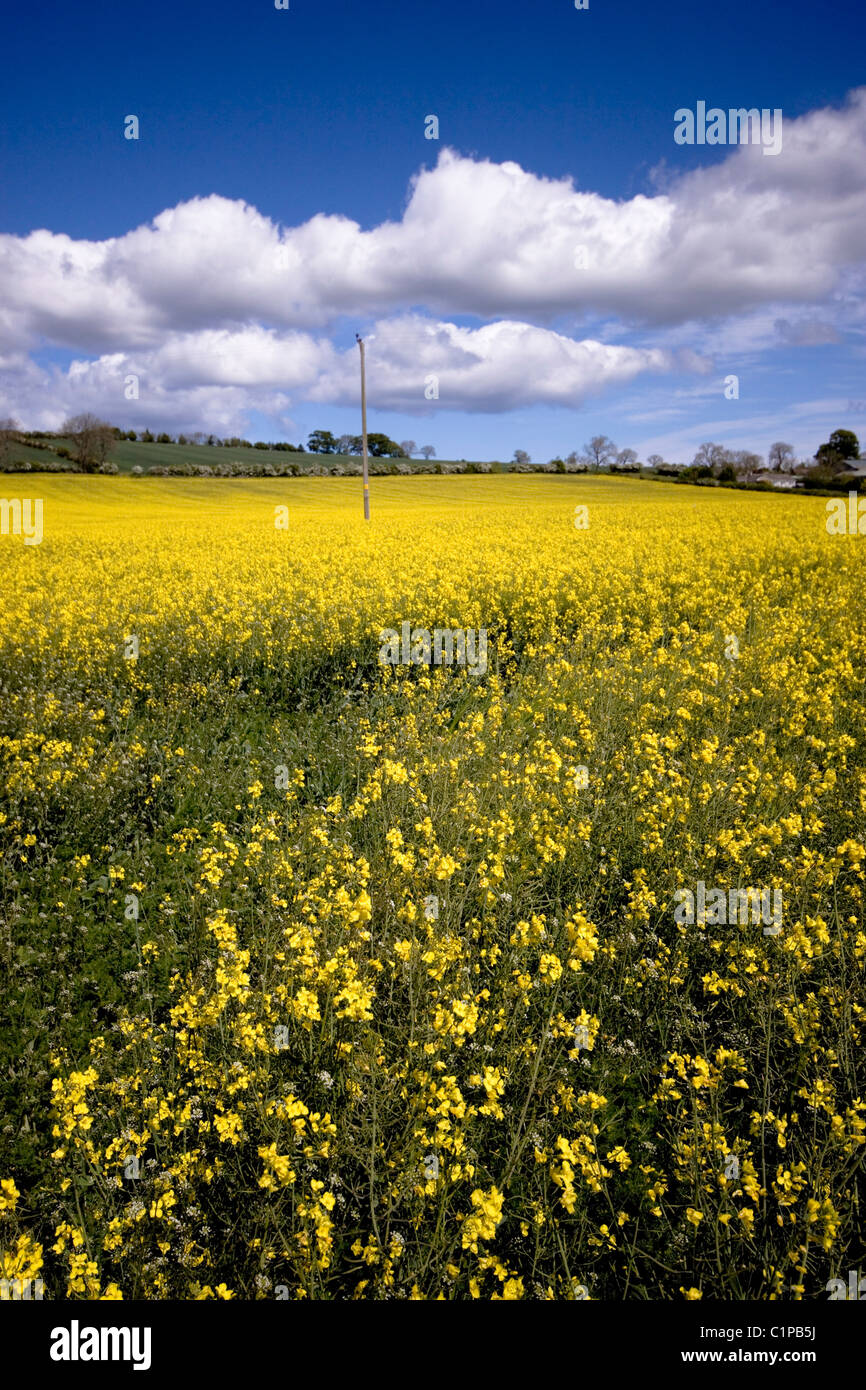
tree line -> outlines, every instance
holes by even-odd
[[[427,460],[436,456],[435,447],[429,444],[419,447],[414,440],[404,440],[398,444],[383,433],[367,433],[368,453],[373,457],[387,457],[409,459],[417,453]],[[329,430],[315,430],[309,435],[307,448],[310,453],[326,455],[361,455],[363,451],[363,436],[344,434],[336,438]]]
[[[299,443],[250,441],[236,436],[222,438],[200,431],[189,434],[153,433],[149,428],[140,432],[120,429],[90,413],[84,413],[67,419],[56,435],[37,432],[23,434],[18,423],[12,418],[0,419],[0,469],[6,463],[13,444],[25,438],[30,447],[49,448],[39,440],[60,437],[69,441],[69,447],[62,445],[51,448],[59,457],[73,460],[82,471],[95,472],[105,467],[112,449],[117,441],[231,448],[282,452],[361,456],[363,452],[363,436],[344,434],[336,438],[331,431],[318,429],[311,432],[306,445]],[[435,447],[429,444],[419,447],[412,439],[397,443],[381,432],[374,432],[367,435],[368,454],[374,458],[409,459],[418,453],[427,460],[436,456]]]
[[[798,475],[808,487],[831,485],[861,457],[858,436],[846,429],[835,429],[810,459],[797,460],[793,446],[783,441],[772,443],[765,462],[759,454],[746,450],[733,450],[714,442],[701,443],[690,465],[668,463],[661,455],[651,454],[643,465],[632,448],[619,449],[607,435],[594,436],[580,450],[552,459],[546,467],[558,472],[579,471],[633,472],[646,468],[658,474],[697,480],[712,478],[722,482],[732,482],[765,469],[772,473]],[[57,435],[37,432],[23,434],[14,418],[0,419],[0,470],[7,464],[13,445],[26,439],[28,447],[48,449],[86,472],[115,471],[108,458],[117,441],[218,447],[332,456],[360,456],[364,450],[362,436],[346,434],[336,437],[329,430],[312,430],[306,444],[251,442],[236,436],[223,438],[200,431],[188,435],[119,429],[87,412],[65,420],[58,435],[69,441],[69,446],[40,441],[57,439]],[[418,453],[427,461],[436,457],[436,450],[430,443],[419,448],[413,439],[396,443],[385,434],[376,432],[367,435],[368,453],[372,458],[409,460]],[[519,448],[513,454],[513,465],[520,470],[533,467],[529,453]]]
[[[851,430],[837,428],[811,458],[798,460],[791,444],[779,441],[771,444],[765,463],[761,455],[748,450],[733,450],[714,442],[701,443],[690,465],[668,463],[661,455],[651,454],[644,463],[639,462],[637,453],[629,448],[620,450],[607,435],[594,436],[580,451],[573,451],[566,458],[556,457],[547,465],[557,471],[632,471],[648,468],[658,472],[729,481],[761,471],[795,474],[818,484],[831,481],[861,457],[858,438]],[[517,449],[512,460],[519,467],[529,466],[532,460],[526,451]]]

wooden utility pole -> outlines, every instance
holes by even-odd
[[[356,337],[360,351],[361,373],[362,436],[363,460],[364,517],[367,522],[370,518],[367,433],[366,408],[365,350],[364,340],[356,333]]]

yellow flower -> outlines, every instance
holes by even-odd
[[[0,1212],[14,1211],[20,1194],[13,1179],[8,1178],[0,1180]]]
[[[479,1241],[491,1240],[495,1236],[496,1229],[502,1218],[503,1194],[494,1186],[487,1192],[477,1188],[471,1195],[471,1202],[476,1211],[464,1220],[461,1236],[462,1249],[469,1249],[477,1254]]]
[[[553,984],[557,982],[562,974],[562,966],[558,957],[555,954],[549,953],[541,955],[539,963],[539,973],[543,981],[548,984]]]

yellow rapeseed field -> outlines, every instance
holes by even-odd
[[[46,1298],[760,1299],[824,1297],[828,1280],[862,1264],[864,872],[864,539],[826,533],[824,500],[603,478],[494,476],[373,479],[371,525],[364,527],[357,480],[54,478],[7,478],[6,495],[44,499],[42,544],[0,536],[0,770],[0,950],[7,981],[1,1007],[0,1255],[6,1280],[43,1279]],[[462,630],[474,659],[435,665],[422,633]],[[773,918],[737,908],[749,888],[780,908]]]

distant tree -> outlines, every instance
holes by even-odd
[[[821,445],[816,456],[820,455],[821,449],[831,450],[840,455],[843,460],[856,460],[859,456],[859,444],[858,437],[852,431],[844,429],[837,429],[830,436],[826,445]]]
[[[168,433],[162,432],[157,437],[156,442],[159,444],[169,444],[173,442],[172,437]]]
[[[857,436],[851,431],[839,429],[834,431],[827,442],[820,445],[815,455],[817,471],[831,477],[843,471],[847,462],[859,458],[859,442]]]
[[[220,442],[216,436],[210,433],[207,437],[207,445],[211,447],[215,447],[219,445]]]
[[[530,462],[530,455],[524,450],[519,449],[514,451],[513,462],[519,466],[527,466]]]
[[[85,471],[95,471],[104,464],[115,441],[112,426],[90,413],[85,413],[66,420],[61,428],[61,434],[73,440],[73,455],[79,466]]]
[[[101,471],[111,471],[114,465],[108,466],[108,456],[116,443],[112,428],[103,422],[95,431],[92,448],[94,460],[97,468]]]
[[[410,458],[419,451],[416,442],[413,440],[405,440],[400,442],[400,447],[405,457]]]
[[[188,443],[187,437],[183,434],[178,434],[177,441],[178,445],[186,446]]]
[[[550,466],[558,473],[564,473],[567,471],[565,462],[562,458],[557,456],[550,461]]]
[[[338,442],[332,433],[327,430],[315,430],[308,436],[307,447],[310,453],[329,455],[338,452]]]
[[[733,463],[732,457],[723,445],[711,442],[705,442],[700,445],[692,461],[692,468],[708,468],[712,473],[716,472],[727,463]]]
[[[616,445],[609,437],[602,435],[593,437],[584,447],[584,457],[595,472],[602,466],[607,466],[616,456],[617,452]]]
[[[714,475],[718,478],[723,470],[732,468],[737,475],[758,472],[762,466],[762,458],[757,454],[748,450],[732,451],[717,443],[707,442],[700,445],[690,466],[694,469],[710,471],[703,476]]]
[[[270,447],[268,443],[260,441],[258,441],[254,444],[254,448],[258,450],[269,450]]]
[[[133,430],[128,430],[126,436],[127,440],[134,442],[137,440],[137,433]]]
[[[337,442],[338,452],[343,455],[347,455],[352,451],[351,447],[355,436],[344,434],[339,437]]]
[[[400,446],[383,433],[373,433],[368,435],[368,451],[371,457],[403,457]]]
[[[794,448],[789,444],[782,442],[775,442],[769,447],[767,463],[770,470],[789,472],[793,469],[795,462]]]
[[[419,451],[428,462],[432,458],[436,457],[436,450],[434,446],[428,444],[421,447]]]
[[[19,428],[18,421],[11,417],[0,418],[0,468],[5,467],[8,462],[13,444],[17,441]]]
[[[839,453],[831,448],[825,443],[820,446],[808,471],[810,476],[820,476],[829,479],[845,470],[847,460]]]
[[[845,470],[846,460],[839,454],[834,451],[826,450],[820,457],[807,462],[807,468],[798,470],[802,473],[804,487],[830,487],[838,485],[840,481],[838,475]]]
[[[656,453],[652,453],[647,460],[647,466],[650,468],[657,468],[664,465],[665,462],[662,456]]]
[[[624,469],[632,469],[637,462],[637,453],[633,449],[627,448],[621,451],[617,454],[616,461],[617,467]]]
[[[752,474],[760,471],[762,466],[762,459],[758,454],[747,450],[740,450],[735,452],[730,456],[734,469],[740,474]]]
[[[189,439],[190,444],[197,446],[202,445],[205,441],[205,435],[202,431],[197,431],[190,436]]]

